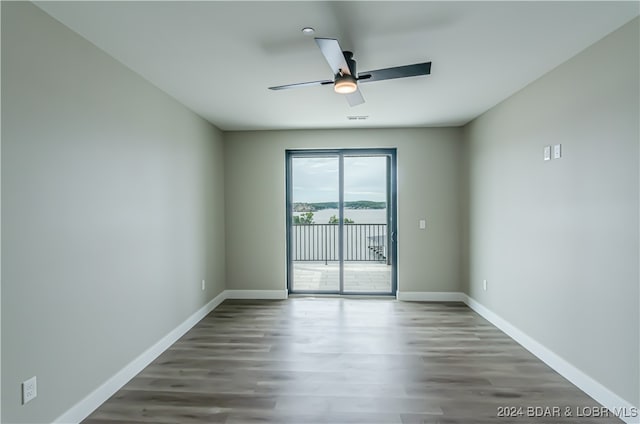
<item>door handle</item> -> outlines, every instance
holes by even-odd
[[[394,244],[397,240],[396,239],[396,232],[391,232],[391,240]]]

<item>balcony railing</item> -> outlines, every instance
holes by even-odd
[[[293,224],[292,229],[292,251],[293,261],[321,261],[326,262],[339,260],[339,224]],[[345,224],[343,228],[344,234],[343,256],[346,261],[387,262],[387,237],[386,224]]]

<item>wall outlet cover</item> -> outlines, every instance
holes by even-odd
[[[34,399],[37,395],[37,382],[35,376],[27,380],[22,383],[22,403],[23,405]]]

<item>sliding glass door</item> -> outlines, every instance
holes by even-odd
[[[335,293],[341,291],[340,244],[340,228],[337,216],[340,202],[339,189],[339,155],[311,155],[293,156],[289,156],[291,173],[290,179],[291,199],[289,206],[289,290],[301,292],[330,292]]]
[[[396,285],[396,250],[395,236],[396,230],[395,149],[344,149],[346,150],[287,151],[287,216],[288,288],[291,293],[363,294],[394,294]]]

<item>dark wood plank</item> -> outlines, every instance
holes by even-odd
[[[292,298],[285,301],[226,301],[204,319],[85,420],[85,424],[148,423],[305,423],[438,424],[511,422],[534,423],[621,423],[617,418],[538,417],[527,415],[527,408],[544,407],[578,408],[599,407],[597,403],[463,304],[457,303],[412,303],[383,299],[316,298]],[[524,408],[524,417],[497,417],[500,407]]]

